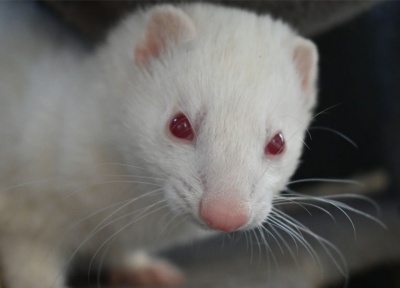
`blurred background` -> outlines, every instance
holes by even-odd
[[[309,269],[307,273],[295,272],[285,264],[280,264],[283,277],[293,272],[294,281],[284,284],[267,276],[271,287],[353,287],[400,287],[400,105],[400,1],[218,1],[225,5],[237,6],[262,13],[270,13],[291,23],[298,31],[314,40],[318,47],[320,55],[319,105],[316,110],[317,116],[311,127],[301,166],[293,179],[355,179],[363,185],[350,185],[321,181],[309,181],[291,185],[292,189],[306,194],[319,196],[352,193],[370,196],[378,203],[382,210],[380,215],[364,201],[348,200],[344,202],[376,216],[387,225],[386,230],[364,216],[351,215],[358,235],[354,237],[349,221],[335,207],[325,206],[336,218],[336,225],[320,210],[312,211],[312,219],[304,209],[293,207],[286,212],[320,235],[324,236],[341,250],[349,266],[349,280],[330,266],[331,260],[320,257],[323,263],[315,264],[327,271],[322,280],[315,280],[313,269],[300,262],[301,269]],[[235,243],[221,250],[221,243],[215,240],[195,248],[187,248],[165,253],[185,267],[193,281],[191,287],[266,287],[262,270],[263,264],[256,265],[257,277],[252,274],[255,267],[248,265],[249,250],[243,254],[237,252],[244,245]],[[162,1],[41,1],[41,5],[73,29],[89,47],[94,47],[103,41],[111,27],[115,25],[121,17],[130,11]],[[72,283],[79,283],[79,277],[72,277]],[[293,258],[284,261],[293,262]]]

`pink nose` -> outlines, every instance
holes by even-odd
[[[222,203],[213,201],[202,201],[200,205],[200,217],[207,225],[209,227],[216,230],[221,230],[227,232],[231,232],[239,228],[247,223],[249,219],[249,215],[247,205],[243,205],[239,204],[226,202]]]

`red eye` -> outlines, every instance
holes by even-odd
[[[191,141],[194,137],[194,132],[188,119],[183,113],[179,113],[173,117],[170,123],[169,128],[172,134],[173,135],[178,138],[187,140]]]
[[[285,146],[285,141],[282,133],[280,132],[279,132],[272,138],[266,146],[265,149],[265,154],[273,155],[277,155],[281,154],[284,150]]]

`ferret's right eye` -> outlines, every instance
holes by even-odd
[[[191,124],[187,117],[182,113],[177,113],[171,120],[169,127],[170,131],[176,138],[192,141],[194,137],[194,132],[192,128]]]

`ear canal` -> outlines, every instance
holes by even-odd
[[[318,69],[317,65],[318,59],[318,55],[317,50],[314,44],[310,41],[299,37],[296,41],[293,54],[293,57],[298,74],[300,77],[302,89],[304,94],[309,97],[314,97],[315,92],[316,88],[315,88],[317,76]]]
[[[147,62],[150,58],[157,57],[162,51],[170,46],[178,45],[193,39],[195,34],[195,28],[191,19],[181,10],[169,5],[163,5],[163,6],[155,8],[150,12],[142,41],[135,47],[134,54],[136,64],[142,64]]]

